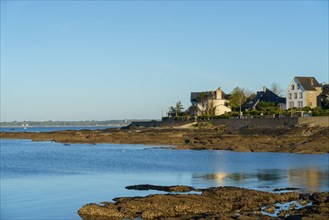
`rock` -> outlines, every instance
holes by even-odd
[[[140,185],[136,185],[124,187],[127,189],[132,190],[155,190],[159,191],[174,192],[185,192],[196,191],[200,191],[193,188],[194,187],[184,186],[178,186],[180,185],[172,186],[161,186],[146,184],[142,184]]]
[[[313,193],[311,197],[312,200],[322,203],[328,201],[329,203],[329,192],[315,192],[317,193]]]
[[[272,214],[274,214],[276,210],[275,211],[275,207],[270,206],[272,207],[267,207],[267,208],[263,210],[266,212]]]
[[[113,204],[110,204],[106,206],[102,206],[95,204],[84,205],[80,210],[79,208],[78,214],[81,216],[101,216],[106,217],[117,218],[119,219],[124,217],[124,214],[119,212],[114,206]]]
[[[308,204],[310,202],[306,200],[302,200],[298,202],[300,203],[299,204],[302,206],[304,206]]]
[[[235,219],[271,219],[271,217],[262,215],[261,208],[266,202],[269,208],[264,211],[275,214],[274,204],[279,201],[284,203],[296,200],[300,195],[294,192],[284,193],[278,194],[234,187],[212,187],[214,188],[203,189],[201,194],[157,194],[144,197],[120,198],[115,199],[115,203],[104,203],[104,206],[93,204],[87,205],[81,208],[78,213],[85,220],[93,216],[113,218],[129,218],[158,219]],[[145,184],[147,185],[140,185],[132,186],[132,188],[150,188],[154,187],[168,190],[173,187],[176,190],[180,190],[193,187],[183,186],[156,186]],[[303,215],[315,214],[320,210],[319,206],[313,209],[304,210]],[[280,216],[283,217],[290,215],[296,215],[297,210],[293,209],[291,212],[285,211],[280,211]],[[323,210],[326,210],[327,206],[323,206]],[[274,202],[269,204],[270,199]]]
[[[248,147],[242,146],[240,146],[236,148],[235,147],[234,151],[239,152],[251,152],[251,151]]]
[[[249,127],[242,129],[228,129],[224,127],[204,126],[200,128],[170,128],[166,127],[148,128],[144,128],[140,127],[136,128],[131,127],[126,129],[108,129],[96,131],[86,130],[76,131],[36,132],[0,132],[0,138],[21,139],[30,139],[34,141],[47,141],[52,140],[56,142],[71,144],[72,143],[90,143],[94,144],[99,143],[138,144],[167,145],[177,146],[177,149],[201,149],[232,150],[242,152],[279,152],[302,153],[329,153],[329,127],[301,127],[289,128],[285,127],[275,128],[265,128],[259,127],[255,128]],[[206,121],[206,125],[210,124]]]
[[[287,187],[285,188],[277,188],[273,190],[274,192],[283,191],[291,191],[300,190],[301,188]]]

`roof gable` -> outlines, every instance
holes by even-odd
[[[300,77],[299,76],[295,77],[295,78],[304,89],[304,90],[309,91],[316,91],[316,87],[321,87],[321,86],[318,82],[315,77]]]

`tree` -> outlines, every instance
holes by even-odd
[[[198,101],[201,105],[201,108],[199,108],[200,111],[203,116],[204,116],[206,111],[207,105],[207,100],[206,93],[202,92],[198,95],[197,101],[198,99]]]
[[[169,109],[168,113],[168,117],[175,117],[180,116],[183,112],[184,108],[181,102],[182,101],[177,101],[179,102],[176,102],[175,106],[170,106]]]
[[[188,115],[193,116],[197,116],[198,112],[200,112],[200,110],[197,106],[193,105],[191,106],[187,109],[185,113]]]
[[[234,88],[229,99],[230,106],[235,109],[238,109],[239,107],[240,113],[241,116],[241,106],[245,103],[246,99],[246,96],[243,88],[235,87],[237,88]]]
[[[176,113],[176,109],[172,106],[170,106],[169,109],[168,113],[168,117],[175,117]]]
[[[322,88],[322,93],[320,95],[321,101],[321,105],[323,109],[329,109],[329,84],[327,84],[323,83]]]
[[[183,105],[182,105],[181,101],[178,101],[176,104],[176,109],[175,107],[176,113],[176,117],[180,115],[184,109]]]
[[[271,85],[271,86],[270,90],[277,95],[280,96],[282,95],[283,91],[282,87],[280,86],[281,85],[275,82],[274,81]]]
[[[209,101],[208,102],[208,103],[206,107],[205,111],[207,115],[215,115],[215,108],[213,100]]]
[[[249,93],[245,93],[246,97],[246,102],[248,102],[252,100],[256,97],[256,93],[252,92],[247,92]]]

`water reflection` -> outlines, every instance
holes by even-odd
[[[297,187],[302,187],[303,189],[306,185],[310,192],[311,191],[318,191],[321,187],[321,185],[325,185],[328,189],[329,187],[329,183],[328,179],[329,173],[328,171],[320,171],[314,168],[310,168],[308,169],[289,169],[288,172],[288,181],[292,184]]]
[[[328,178],[329,174],[328,169],[324,171],[313,167],[309,168],[291,169],[283,170],[285,169],[261,169],[256,171],[235,173],[221,172],[209,174],[192,174],[192,181],[197,183],[210,181],[215,182],[217,186],[225,186],[229,185],[244,186],[248,186],[252,187],[259,186],[259,188],[267,187],[268,189],[279,187],[277,186],[287,187],[291,187],[300,188],[306,191],[312,192],[313,191],[328,191],[329,185]]]

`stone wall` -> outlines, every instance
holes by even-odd
[[[216,125],[226,125],[233,129],[237,129],[245,127],[256,127],[267,128],[280,127],[284,127],[288,126],[289,127],[294,126],[299,123],[298,122],[298,118],[297,117],[294,117],[290,118],[263,118],[243,119],[219,119],[208,121]]]
[[[139,121],[133,122],[127,126],[128,128],[133,127],[167,127],[171,127],[178,126],[186,124],[191,123],[191,121],[179,121],[169,120],[167,121],[145,121],[137,122]]]
[[[285,127],[302,126],[307,124],[316,126],[327,127],[329,126],[329,116],[321,116],[317,117],[297,117],[275,118],[263,118],[241,119],[219,119],[205,120],[200,122],[209,122],[217,126],[224,125],[228,126],[233,129],[237,129],[245,127],[273,128],[276,127]],[[127,127],[169,127],[180,126],[186,124],[194,122],[192,121],[177,121],[171,120],[169,121],[149,121],[137,122],[133,122]]]

